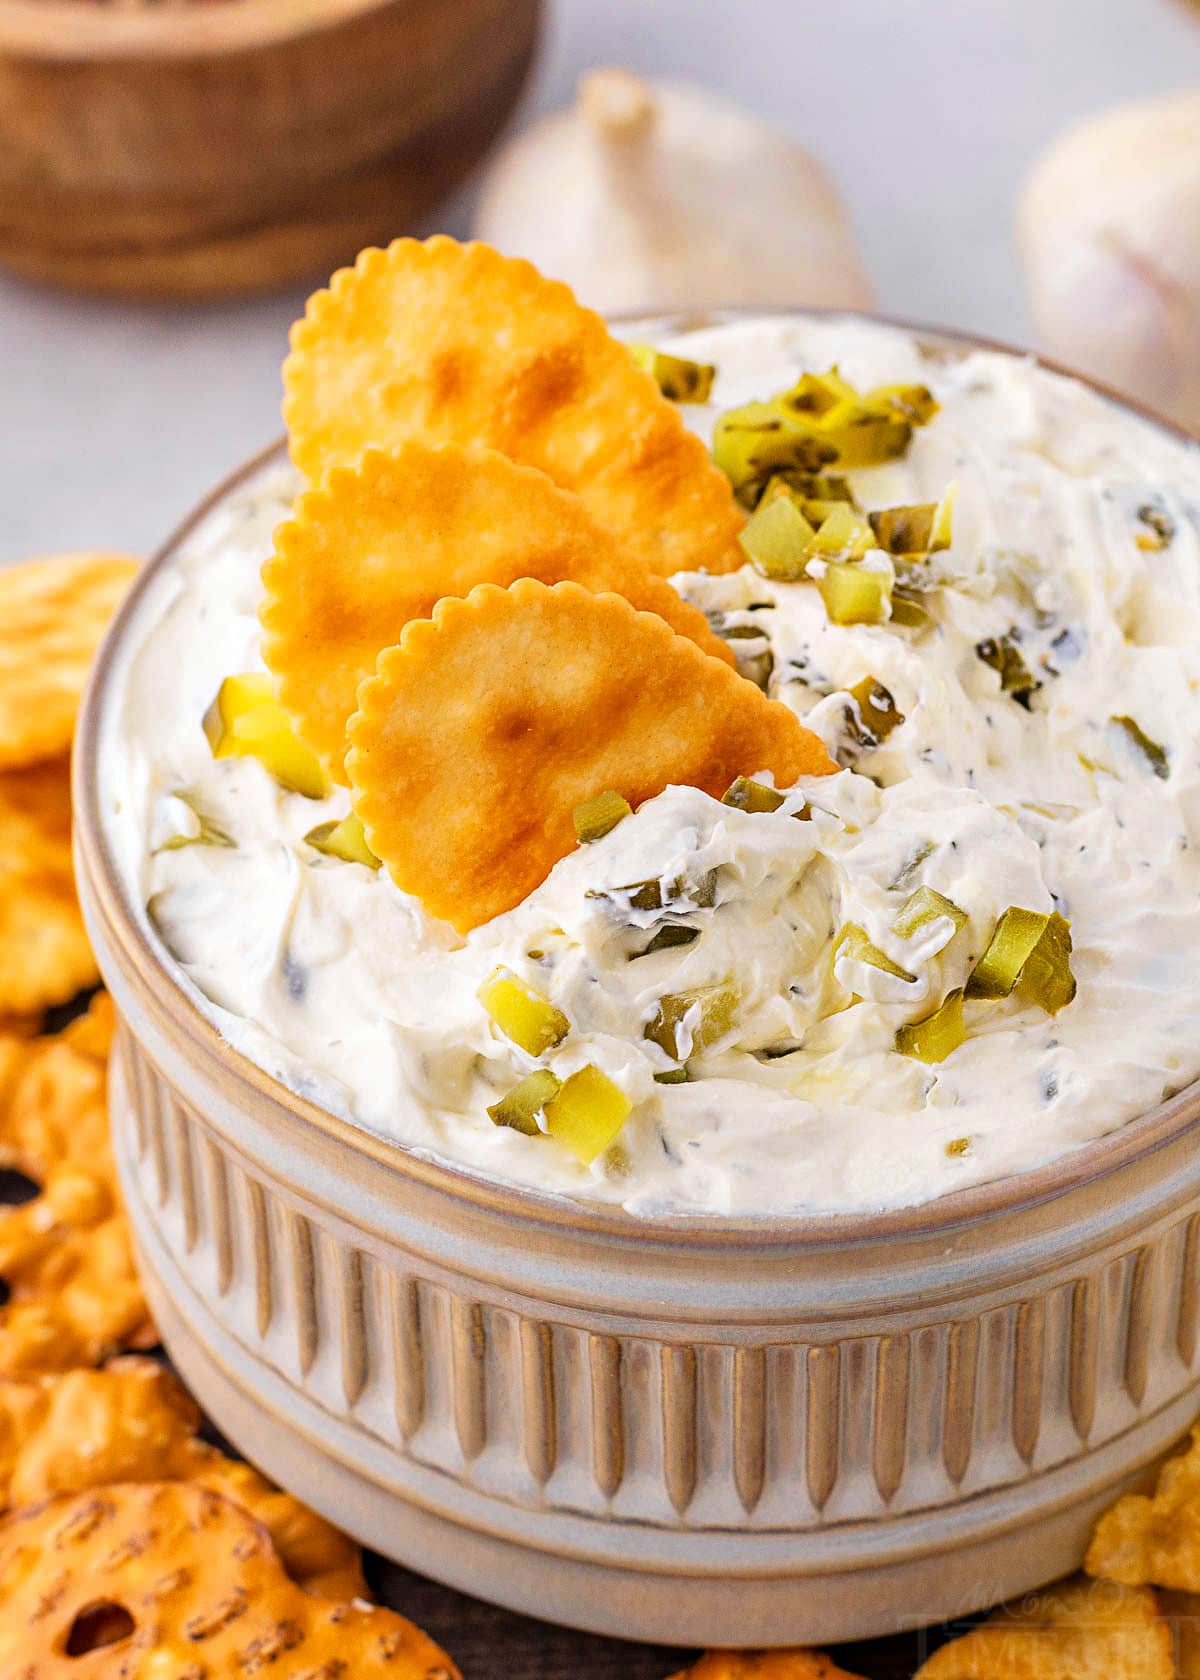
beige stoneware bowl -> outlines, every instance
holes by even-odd
[[[232,490],[279,463],[279,446],[224,485],[150,565],[114,627],[95,672],[76,752],[78,881],[98,958],[122,1019],[111,1089],[116,1147],[150,1301],[172,1357],[210,1415],[253,1461],[371,1547],[457,1587],[521,1611],[609,1634],[681,1644],[767,1644],[868,1636],[968,1612],[1076,1567],[1093,1517],[1164,1452],[1200,1407],[1200,1090],[1194,1086],[1138,1121],[1050,1166],[905,1211],[821,1219],[644,1219],[484,1181],[376,1138],[291,1093],[230,1048],[191,1000],[170,957],[121,879],[96,768],[120,704],[124,656],[145,622],[148,581]],[[938,354],[960,354],[970,341],[924,333]]]

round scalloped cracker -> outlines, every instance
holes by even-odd
[[[201,1422],[199,1409],[175,1376],[154,1359],[126,1355],[97,1370],[83,1369],[24,1378],[0,1378],[0,1509],[120,1482],[188,1481],[232,1500],[265,1526],[290,1577],[316,1596],[350,1599],[367,1595],[358,1546],[290,1495],[274,1487],[250,1465],[232,1460],[196,1435]]]
[[[76,899],[71,849],[70,761],[64,756],[50,762],[0,774],[0,1013],[29,1014],[68,1001],[80,990],[95,983],[99,976]]]
[[[771,772],[780,787],[835,769],[822,744],[785,708],[651,614],[639,613],[614,594],[593,595],[572,582],[548,587],[524,579],[505,589],[482,584],[464,601],[443,599],[430,620],[413,621],[360,690],[346,767],[369,843],[399,886],[463,932],[520,903],[577,844],[572,814],[577,803],[612,788],[635,806],[674,783],[695,785],[718,797],[738,775]]]
[[[486,245],[437,236],[425,242],[399,238],[385,250],[370,248],[310,299],[305,317],[292,328],[291,352],[284,365],[284,413],[294,461],[314,482],[332,465],[352,465],[369,446],[390,449],[409,438],[492,447],[524,464],[538,467],[558,484],[581,495],[594,517],[663,577],[683,570],[733,571],[745,560],[734,540],[743,522],[727,479],[651,378],[609,333],[601,317],[579,305],[566,285],[546,280],[525,260],[504,257]]]
[[[90,666],[109,621],[137,570],[137,561],[125,555],[83,552],[35,559],[0,570],[0,770],[25,766],[67,753],[72,740],[78,708]]]
[[[497,452],[412,442],[390,455],[370,450],[356,467],[331,470],[321,488],[299,498],[292,518],[275,531],[275,552],[264,566],[263,655],[298,732],[336,780],[345,782],[346,727],[362,680],[374,671],[379,652],[398,641],[409,620],[428,617],[442,597],[465,596],[480,582],[505,586],[524,576],[544,582],[574,581],[594,592],[613,591],[640,610],[653,611],[704,650],[732,665],[734,657],[701,613],[593,520],[578,497],[557,487],[543,472],[517,465]]]
[[[985,1621],[961,1637],[941,1646],[919,1670],[914,1680],[1175,1680],[1171,1633],[1152,1591],[1074,1576],[999,1608]]]
[[[391,1610],[309,1597],[288,1578],[264,1528],[234,1502],[183,1482],[142,1485],[118,1484],[33,1506],[8,1518],[0,1528],[0,1674],[32,1680],[149,1680],[150,1675],[201,1680],[269,1673],[271,1680],[334,1680],[460,1680],[447,1655],[416,1626]]]

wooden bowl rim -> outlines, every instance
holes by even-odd
[[[171,8],[148,7],[136,12],[120,11],[84,0],[0,0],[0,52],[26,58],[62,61],[159,60],[177,58],[211,58],[279,44],[336,29],[376,11],[412,12],[421,0],[214,0]]]

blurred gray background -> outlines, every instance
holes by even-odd
[[[1117,100],[1200,83],[1200,9],[1183,0],[844,0],[822,7],[786,0],[550,0],[542,56],[517,121],[569,101],[579,71],[606,62],[703,81],[754,108],[817,152],[846,196],[881,306],[925,321],[970,328],[1025,342],[1028,332],[1012,232],[1013,206],[1026,169],[1047,141],[1070,120]],[[289,323],[302,306],[304,291],[235,305],[164,308],[81,300],[0,278],[0,560],[71,547],[118,547],[150,552],[216,479],[278,431],[278,371]],[[446,206],[436,223],[455,233],[467,228],[466,195]]]

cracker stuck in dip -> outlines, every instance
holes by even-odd
[[[1001,353],[930,357],[904,332],[855,320],[749,319],[657,342],[664,354],[717,369],[707,401],[677,410],[729,470],[746,520],[737,570],[675,574],[671,583],[737,654],[740,671],[816,733],[840,769],[780,787],[763,764],[742,764],[726,795],[675,784],[638,803],[611,786],[590,787],[552,869],[519,903],[461,935],[401,890],[373,853],[345,789],[279,747],[216,756],[202,723],[227,678],[264,671],[260,569],[302,483],[290,467],[268,466],[210,513],[152,585],[127,665],[120,727],[104,743],[101,776],[131,881],[181,978],[230,1043],[294,1090],[407,1147],[510,1182],[624,1206],[638,1214],[844,1212],[908,1205],[1041,1164],[1125,1124],[1200,1073],[1200,544],[1200,454],[1073,382]],[[751,462],[720,417],[833,370],[857,393],[926,387],[932,400],[883,464],[820,463],[778,474]]]

